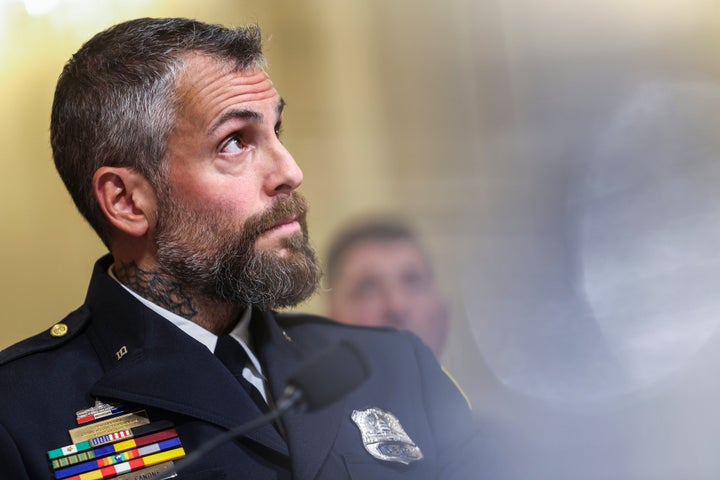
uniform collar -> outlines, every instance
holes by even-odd
[[[229,429],[258,417],[260,410],[232,375],[208,349],[146,306],[106,274],[112,258],[108,255],[97,262],[85,302],[94,317],[88,335],[100,357],[106,374],[89,390],[92,395],[140,405],[146,405],[194,417]],[[299,414],[290,413],[284,418],[288,439],[287,445],[272,426],[268,425],[250,433],[247,437],[287,456],[293,451],[291,459],[294,476],[297,480],[309,480],[315,477],[331,448],[342,418],[349,417],[347,399],[314,412]],[[291,373],[301,364],[329,342],[318,329],[304,329],[306,334],[289,335],[277,321],[277,314],[252,308],[250,334],[274,397],[279,398]],[[287,327],[298,325],[301,321],[293,319]]]
[[[105,373],[89,391],[93,396],[119,400],[126,403],[150,406],[190,416],[229,429],[258,417],[262,413],[240,384],[220,361],[203,345],[184,333],[174,325],[147,307],[108,276],[107,269],[113,260],[108,255],[97,262],[85,300],[93,319],[87,334],[98,354]],[[284,455],[288,455],[286,444],[272,426],[268,425],[250,433],[248,437]]]
[[[210,352],[214,352],[217,342],[218,336],[192,321],[178,315],[143,297],[122,283],[115,275],[111,264],[107,270],[107,274],[114,280],[125,290],[145,306],[170,322],[185,333],[205,346]],[[263,371],[259,361],[252,348],[250,338],[249,327],[251,318],[252,306],[244,308],[239,320],[229,335],[239,342],[247,354],[254,368],[254,374],[259,378],[263,378]]]

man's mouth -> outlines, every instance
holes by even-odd
[[[300,226],[297,220],[297,216],[289,216],[279,220],[273,224],[267,229],[262,233],[264,234],[274,232],[281,232],[287,230],[288,232],[297,230]]]

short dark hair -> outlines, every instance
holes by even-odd
[[[175,123],[178,106],[176,84],[190,53],[200,53],[234,64],[235,68],[242,71],[265,67],[258,25],[231,28],[180,18],[141,18],[116,25],[96,35],[82,46],[64,67],[56,87],[51,116],[51,143],[55,165],[76,206],[105,244],[109,246],[109,225],[95,199],[92,186],[93,175],[101,166],[122,166],[132,168],[145,176],[156,189],[163,180],[168,137]]]
[[[416,245],[430,267],[429,261],[418,239],[418,234],[404,221],[393,218],[377,217],[368,219],[354,221],[348,224],[349,226],[341,230],[333,240],[328,251],[325,273],[328,285],[332,286],[336,282],[338,271],[346,254],[359,244],[371,242],[388,242],[401,240],[410,242]]]

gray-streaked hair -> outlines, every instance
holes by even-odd
[[[181,18],[142,18],[118,24],[96,35],[82,46],[64,67],[56,87],[51,116],[51,143],[55,165],[76,206],[105,244],[109,247],[109,225],[94,197],[92,182],[93,174],[102,166],[121,166],[131,168],[144,175],[155,189],[163,183],[168,136],[176,121],[178,102],[176,91],[178,78],[188,56],[193,53],[204,54],[232,64],[239,71],[255,70],[266,66],[261,46],[261,34],[258,25],[229,28]]]

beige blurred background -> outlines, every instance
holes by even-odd
[[[310,226],[313,243],[322,257],[332,233],[353,215],[377,212],[398,214],[418,226],[435,258],[442,285],[454,301],[455,326],[446,363],[455,365],[458,375],[475,376],[478,360],[458,293],[458,271],[471,241],[469,233],[488,218],[495,209],[482,166],[480,145],[488,127],[505,129],[511,115],[507,87],[506,41],[500,29],[502,18],[499,4],[478,5],[461,2],[310,1],[136,0],[0,0],[0,143],[3,147],[0,192],[3,273],[0,278],[3,312],[0,348],[47,328],[82,303],[93,263],[105,250],[75,210],[53,167],[48,137],[50,107],[56,78],[70,55],[92,34],[120,21],[138,16],[187,16],[223,24],[259,23],[265,34],[271,76],[287,103],[283,138],[306,174],[302,189],[311,203]],[[299,308],[322,314],[326,309],[322,292]],[[460,206],[472,202],[474,211],[459,213]],[[483,84],[494,85],[485,94]]]
[[[82,300],[93,261],[105,250],[76,212],[54,170],[48,140],[49,113],[55,81],[65,61],[90,35],[118,21],[140,16],[186,16],[223,24],[259,23],[265,32],[271,76],[288,103],[284,139],[306,173],[303,191],[312,203],[311,229],[316,247],[322,252],[332,229],[348,214],[369,209],[407,211],[410,204],[402,191],[411,187],[402,180],[426,178],[432,173],[424,167],[430,162],[416,143],[432,144],[443,132],[428,132],[435,119],[426,118],[446,96],[453,97],[454,87],[438,96],[430,94],[442,75],[435,63],[421,60],[423,46],[407,49],[414,59],[396,58],[385,43],[398,41],[391,18],[395,16],[382,5],[321,1],[306,2],[213,0],[203,2],[170,0],[77,1],[67,0],[26,2],[5,0],[0,2],[0,25],[2,65],[0,138],[4,149],[2,160],[3,273],[0,286],[6,308],[0,345],[4,346],[46,327]],[[405,144],[425,160],[396,160]],[[324,311],[323,299],[315,297],[304,308],[318,312]],[[450,30],[438,28],[439,41],[447,43]],[[431,25],[433,16],[423,15],[419,19]],[[391,81],[399,68],[406,76]],[[28,13],[44,7],[48,13]],[[423,129],[422,138],[412,138]],[[450,123],[440,128],[451,130]]]
[[[105,250],[75,210],[52,166],[48,137],[49,113],[55,81],[66,59],[92,34],[119,21],[140,16],[186,16],[223,24],[259,23],[265,33],[271,76],[287,103],[283,139],[305,172],[304,192],[311,203],[310,228],[314,245],[323,258],[332,234],[353,215],[390,211],[417,225],[436,263],[441,285],[452,301],[453,325],[443,362],[468,393],[480,417],[511,420],[522,441],[536,442],[523,457],[499,450],[497,458],[510,457],[509,465],[528,465],[521,478],[566,478],[717,479],[720,461],[716,451],[720,417],[712,415],[720,398],[720,300],[720,188],[720,4],[715,0],[245,0],[0,0],[0,246],[1,348],[49,327],[82,303],[93,263]],[[320,314],[326,310],[322,292],[299,308]]]
[[[599,139],[606,137],[624,108],[647,85],[704,84],[714,89],[720,78],[720,5],[713,0],[364,0],[252,1],[230,0],[0,0],[0,140],[1,296],[3,311],[0,348],[47,328],[82,303],[93,263],[105,250],[75,210],[52,166],[48,137],[49,113],[55,81],[66,59],[92,34],[118,21],[141,16],[185,16],[223,24],[259,23],[265,33],[271,76],[287,103],[283,139],[306,174],[302,189],[311,203],[310,227],[314,245],[323,257],[332,233],[351,216],[372,212],[395,212],[417,225],[436,261],[440,281],[453,303],[453,326],[443,362],[458,379],[480,411],[499,408],[492,392],[501,385],[523,395],[551,397],[627,391],[657,381],[699,350],[716,329],[717,321],[703,321],[693,342],[678,344],[672,327],[662,341],[676,349],[670,366],[627,384],[627,365],[638,369],[637,351],[613,339],[641,331],[643,315],[625,332],[607,315],[598,321],[593,301],[605,305],[607,289],[595,276],[589,293],[584,274],[594,247],[576,236],[601,207],[581,195],[589,176],[603,160]],[[319,314],[326,310],[321,293],[300,308]],[[623,177],[623,165],[613,164],[607,183]],[[659,110],[652,120],[674,118],[675,110]],[[710,188],[701,205],[710,207],[718,197]],[[714,172],[713,155],[701,165]],[[698,125],[719,116],[705,112]],[[668,174],[683,174],[682,163]],[[611,205],[622,212],[622,202]]]

